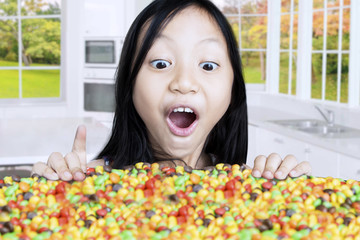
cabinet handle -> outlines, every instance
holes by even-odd
[[[305,148],[304,152],[307,153],[311,153],[311,149],[309,148]]]
[[[358,175],[360,175],[360,169],[358,169],[356,173]]]
[[[284,143],[283,139],[278,138],[274,138],[274,142],[281,144],[283,144]]]

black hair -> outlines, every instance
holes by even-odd
[[[226,18],[216,6],[210,0],[156,0],[151,3],[137,16],[126,35],[121,56],[116,75],[116,106],[111,135],[108,142],[98,156],[98,158],[110,157],[113,168],[121,168],[127,165],[132,165],[138,162],[147,162],[152,163],[158,161],[154,157],[154,151],[148,139],[146,126],[136,110],[132,99],[135,80],[137,75],[144,60],[155,39],[168,22],[178,13],[182,10],[190,6],[194,6],[206,12],[215,20],[222,32],[227,44],[229,58],[231,62],[234,75],[230,105],[225,113],[209,134],[203,149],[204,152],[216,156],[217,163],[241,164],[246,162],[248,142],[248,127],[245,85],[243,77],[240,57],[236,41],[231,28]],[[141,34],[144,30],[144,26],[148,26],[144,38],[140,40]]]

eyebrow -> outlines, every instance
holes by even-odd
[[[208,37],[210,38],[206,38],[201,40],[196,44],[198,45],[202,43],[207,43],[207,42],[211,43],[215,43],[219,45],[221,45],[221,44],[218,38],[212,37]],[[175,40],[170,37],[163,34],[159,34],[155,39],[165,39],[169,41],[173,41],[172,42]]]

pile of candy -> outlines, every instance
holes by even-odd
[[[244,240],[267,239],[271,240],[286,239],[360,239],[360,187],[358,181],[303,176],[298,178],[288,178],[284,180],[269,180],[251,177],[251,170],[235,165],[220,164],[201,170],[194,170],[189,167],[164,167],[160,169],[159,164],[139,163],[121,170],[112,169],[108,166],[88,169],[86,179],[82,182],[49,181],[42,177],[24,178],[13,176],[0,180],[0,239],[131,239],[240,239]]]

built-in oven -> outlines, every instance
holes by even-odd
[[[123,43],[123,39],[119,37],[90,37],[85,39],[85,56],[84,60],[85,60],[84,66],[87,68],[116,68],[119,61],[120,54],[122,47]]]
[[[83,112],[86,117],[90,116],[100,121],[112,121],[113,114],[115,109],[115,76],[120,56],[123,43],[123,38],[119,37],[93,37],[85,39],[83,77]]]

